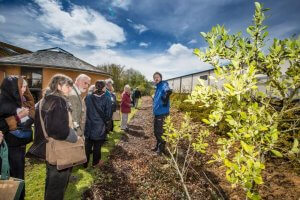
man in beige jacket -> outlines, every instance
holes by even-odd
[[[84,131],[86,116],[86,107],[81,95],[83,93],[87,92],[88,89],[91,82],[91,78],[88,76],[84,74],[80,74],[76,79],[74,85],[73,84],[73,89],[68,97],[71,104],[72,112],[73,124],[78,136],[82,136],[84,135]]]

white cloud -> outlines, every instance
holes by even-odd
[[[141,47],[146,47],[147,48],[151,43],[140,42],[139,45]]]
[[[119,43],[125,41],[125,35],[123,29],[117,25],[113,23],[108,21],[99,13],[94,10],[84,7],[77,6],[72,4],[70,12],[64,11],[62,7],[58,1],[54,0],[34,0],[40,6],[42,13],[38,18],[41,23],[49,29],[59,31],[63,37],[64,40],[75,45],[80,46],[95,45],[104,48],[112,47]]]
[[[170,48],[165,51],[161,53],[148,53],[144,51],[139,52],[134,55],[125,54],[125,52],[108,49],[94,50],[93,52],[89,51],[84,53],[82,51],[74,52],[74,54],[82,59],[95,65],[113,63],[117,64],[124,65],[129,68],[130,67],[140,71],[143,74],[150,80],[152,79],[152,76],[155,71],[160,71],[163,75],[165,79],[171,78],[177,76],[204,70],[211,68],[209,64],[201,62],[192,52],[192,50],[180,44],[173,44]]]
[[[131,4],[131,0],[113,0],[112,3],[113,6],[121,8],[125,10],[128,10],[129,5]]]
[[[146,25],[140,24],[133,24],[132,27],[140,33],[138,34],[140,34],[150,29],[145,26]]]
[[[189,41],[188,44],[193,44],[197,43],[197,40],[193,39]]]
[[[130,26],[134,28],[135,30],[139,32],[139,34],[140,34],[148,30],[149,30],[149,28],[142,24],[137,24],[133,22],[134,21],[128,18],[126,20],[128,21]]]
[[[193,50],[188,48],[185,46],[179,43],[175,43],[177,44],[172,44],[168,50],[167,51],[170,55],[177,56],[183,55],[190,54],[194,51]]]
[[[11,34],[9,36],[5,35],[0,35],[1,39],[2,40],[10,44],[33,51],[44,49],[52,47],[48,42],[49,41],[45,41],[44,38],[34,33],[26,34],[9,33]]]
[[[6,22],[6,18],[4,16],[0,15],[0,23],[5,23]]]

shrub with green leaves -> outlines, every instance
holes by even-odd
[[[214,160],[222,162],[226,168],[226,177],[233,187],[240,186],[245,190],[248,199],[260,199],[257,186],[263,183],[262,172],[265,168],[265,157],[270,152],[279,157],[283,156],[276,145],[279,139],[288,133],[293,137],[293,148],[288,152],[297,157],[299,152],[297,139],[299,135],[300,119],[299,115],[300,107],[296,100],[299,96],[300,82],[300,38],[296,38],[282,40],[274,39],[267,52],[265,42],[268,35],[267,26],[263,25],[265,18],[265,12],[269,9],[264,9],[260,3],[256,2],[253,24],[247,28],[248,38],[243,37],[242,32],[230,35],[224,26],[217,26],[207,33],[201,33],[208,45],[206,50],[195,49],[194,53],[204,62],[209,62],[215,69],[215,77],[210,77],[211,80],[222,84],[222,89],[216,85],[207,86],[200,80],[200,84],[196,86],[187,101],[193,104],[200,104],[204,108],[210,109],[210,113],[201,120],[214,130],[223,129],[223,135],[217,142],[220,148],[214,156]],[[267,93],[258,90],[258,76],[266,76]],[[286,72],[281,69],[283,64],[288,65]],[[286,117],[289,112],[291,117]]]
[[[210,133],[206,128],[199,128],[199,125],[192,123],[190,113],[186,113],[180,125],[180,127],[176,128],[172,119],[169,115],[165,120],[164,129],[165,131],[163,137],[168,144],[167,149],[170,156],[169,160],[171,165],[176,171],[180,178],[183,187],[186,194],[187,199],[191,199],[189,192],[185,183],[186,176],[191,167],[191,163],[194,159],[196,153],[205,153],[208,146],[206,139]]]

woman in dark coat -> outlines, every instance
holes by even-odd
[[[106,140],[107,136],[107,125],[111,119],[111,102],[109,98],[105,94],[106,89],[104,81],[97,81],[95,85],[95,91],[87,96],[85,100],[87,111],[85,130],[85,145],[87,158],[87,162],[85,165],[86,168],[88,165],[90,155],[93,148],[93,160],[92,165],[100,167],[103,164],[101,160],[101,147]]]
[[[36,107],[35,130],[35,137],[34,142],[29,151],[33,155],[43,159],[45,159],[46,145],[46,140],[43,133],[40,119],[39,110],[39,104],[42,103],[42,108],[41,113],[48,136],[57,140],[63,140],[74,143],[77,142],[78,137],[74,129],[70,128],[69,123],[70,117],[69,119],[70,106],[66,99],[70,92],[71,92],[73,83],[71,79],[64,75],[58,74],[53,76],[51,80],[49,85],[49,89],[46,94],[44,98],[40,101]],[[62,170],[57,170],[57,165],[52,165],[46,162],[46,172],[45,195],[45,200],[63,200],[65,191],[67,187],[72,169],[72,167]]]
[[[34,100],[27,86],[27,82],[21,77],[13,76],[7,76],[3,81],[1,85],[0,104],[0,131],[2,131],[4,135],[4,138],[8,146],[9,154],[10,176],[24,180],[25,158],[26,144],[32,141],[32,131],[31,126],[33,122],[35,112],[34,109]],[[21,194],[20,199],[24,199],[25,193],[25,186]]]

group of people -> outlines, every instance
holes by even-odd
[[[61,74],[57,74],[52,77],[48,86],[39,102],[35,103],[27,85],[26,80],[21,77],[15,76],[9,76],[4,79],[1,85],[0,102],[0,144],[5,141],[8,147],[8,157],[10,168],[10,176],[24,180],[25,155],[29,157],[33,156],[41,159],[46,160],[46,179],[44,200],[59,200],[64,198],[64,194],[68,184],[72,169],[72,167],[66,168],[62,170],[58,170],[56,166],[47,162],[46,157],[47,152],[46,145],[48,141],[44,133],[48,132],[48,137],[56,140],[76,143],[79,138],[84,138],[86,158],[87,162],[82,165],[87,168],[90,158],[90,154],[93,154],[92,166],[99,167],[103,165],[101,158],[101,148],[107,138],[107,134],[113,130],[113,114],[117,109],[117,102],[113,87],[113,81],[110,79],[104,81],[100,80],[96,81],[95,85],[91,86],[91,78],[84,74],[79,75],[74,81],[69,77]],[[159,154],[164,153],[165,149],[165,142],[162,138],[163,132],[163,125],[165,117],[169,114],[169,98],[171,91],[167,83],[162,80],[162,75],[157,72],[153,76],[156,87],[153,103],[154,123],[154,132],[157,142],[156,146],[153,150]],[[133,100],[136,107],[141,94],[137,89],[132,93],[129,85],[125,85],[121,98],[121,111],[122,115],[121,130],[128,131],[127,122]],[[26,153],[26,144],[30,143],[33,139],[33,143]],[[24,200],[25,192],[25,186],[19,198]],[[32,128],[34,123],[34,140]]]

